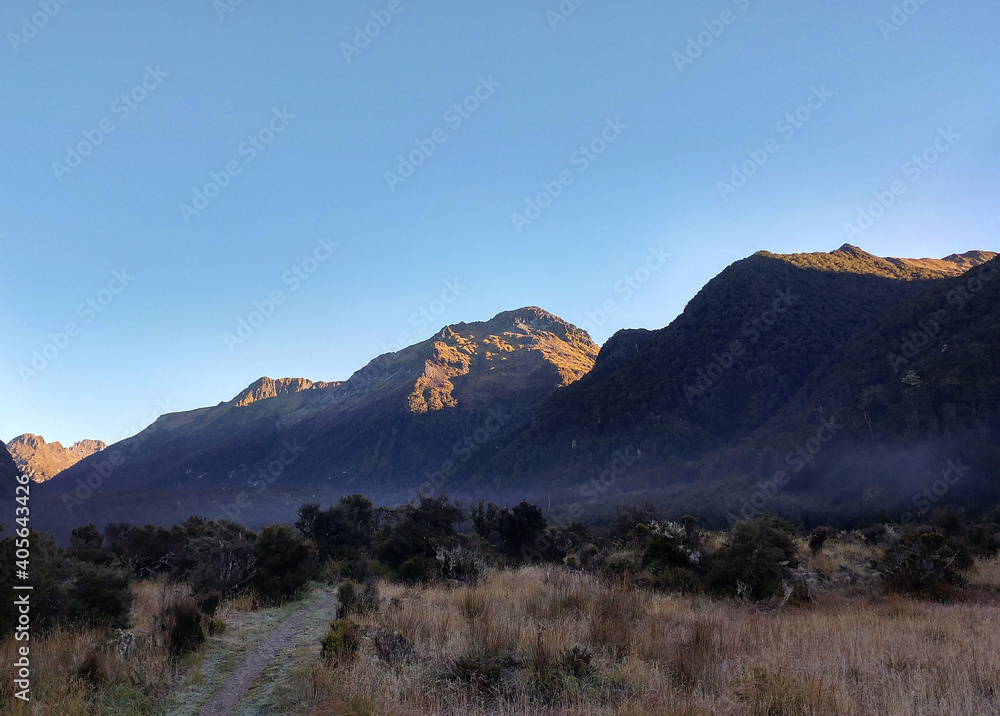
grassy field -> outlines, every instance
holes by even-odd
[[[378,610],[354,616],[363,635],[358,656],[338,662],[320,660],[301,686],[319,700],[315,716],[419,714],[624,716],[711,715],[791,716],[800,714],[878,716],[1000,713],[1000,563],[996,559],[975,566],[968,588],[956,603],[945,604],[879,595],[863,565],[864,549],[847,544],[814,558],[802,552],[818,588],[814,600],[800,605],[762,604],[646,592],[557,566],[490,572],[473,587],[382,585],[386,600]],[[372,635],[399,632],[412,643],[413,654],[394,663],[379,657]]]
[[[809,585],[810,599],[788,595],[763,601],[655,591],[637,585],[628,575],[616,578],[559,565],[486,569],[473,584],[434,582],[418,585],[380,581],[377,604],[337,622],[353,636],[355,648],[324,658],[319,642],[335,614],[332,606],[310,612],[241,699],[237,714],[311,714],[315,716],[496,715],[602,716],[709,715],[791,716],[800,714],[878,716],[1000,713],[1000,559],[978,561],[947,603],[887,594],[870,560],[881,556],[879,547],[833,539],[815,556],[800,538],[798,576]],[[131,621],[132,646],[123,652],[121,634],[112,628],[57,628],[32,641],[33,673],[31,706],[15,701],[10,679],[0,682],[0,712],[6,714],[113,715],[196,714],[248,652],[291,614],[315,604],[330,588],[316,583],[303,599],[277,607],[259,608],[250,595],[223,603],[215,617],[226,625],[195,652],[171,661],[162,627],[166,605],[188,588],[162,580],[135,582]],[[10,637],[0,644],[0,659],[13,664],[16,644]]]

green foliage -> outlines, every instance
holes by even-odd
[[[305,537],[314,541],[321,557],[341,560],[346,559],[355,559],[371,546],[374,537],[375,513],[372,502],[364,496],[356,494],[342,497],[337,504],[324,511],[320,510],[318,503],[307,503],[300,508],[296,526]]]
[[[254,554],[257,564],[257,571],[254,577],[254,583],[261,597],[268,601],[281,601],[296,596],[308,582],[315,568],[316,550],[313,544],[295,533],[289,525],[277,524],[262,528],[254,544]]]
[[[104,623],[126,629],[133,597],[127,576],[118,570],[81,561],[75,568],[75,578],[69,587],[70,607],[70,618],[88,623]]]
[[[338,597],[340,604],[340,614],[344,616],[354,613],[361,613],[378,608],[379,599],[378,586],[374,579],[369,579],[363,585],[351,579],[344,579],[337,585]]]
[[[386,527],[378,548],[380,560],[404,574],[412,581],[420,581],[430,576],[437,544],[457,535],[456,525],[463,519],[464,512],[460,504],[452,502],[447,496],[435,497],[421,497],[418,503],[408,503],[396,509],[393,516],[395,524]]]
[[[104,537],[92,523],[82,527],[78,527],[72,530],[69,546],[67,550],[67,556],[72,559],[89,562],[96,564],[109,564],[112,558],[103,548]]]
[[[485,508],[482,500],[471,514],[476,531],[483,539],[492,545],[503,555],[513,560],[522,561],[557,560],[564,556],[546,532],[546,521],[541,511],[536,505],[523,501],[512,507],[500,507],[492,502]]]
[[[330,623],[327,633],[321,639],[321,657],[337,665],[353,661],[360,647],[361,639],[361,629],[355,622],[344,619],[337,619]]]
[[[708,585],[718,593],[733,595],[742,594],[754,599],[764,599],[782,593],[782,583],[790,568],[796,565],[796,543],[797,531],[793,525],[774,516],[765,514],[736,524],[729,536],[728,544],[723,547],[716,556],[707,577]]]

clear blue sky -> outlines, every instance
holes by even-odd
[[[704,283],[730,263],[762,248],[779,252],[831,250],[847,241],[844,225],[897,180],[906,190],[854,243],[879,255],[927,257],[998,245],[1000,179],[1000,5],[980,0],[930,0],[895,28],[890,1],[720,0],[702,3],[589,0],[561,19],[558,2],[266,2],[246,0],[226,13],[210,0],[51,3],[49,18],[38,1],[10,0],[0,10],[0,142],[3,175],[0,199],[0,438],[35,431],[50,440],[122,439],[168,409],[188,409],[228,399],[260,375],[342,379],[394,344],[421,341],[443,324],[485,319],[502,310],[536,304],[592,331],[599,343],[620,327],[661,327],[669,322]],[[276,289],[284,301],[240,344],[224,338]],[[719,184],[770,139],[773,152],[738,191],[720,191]],[[571,180],[528,226],[510,217],[560,176]],[[196,215],[179,207],[229,165],[239,171]],[[418,143],[437,137],[434,150],[402,183],[386,177]],[[950,127],[954,135],[935,162],[918,171],[906,164]],[[392,19],[361,51],[344,49],[374,14]],[[638,273],[653,247],[671,255],[657,271]],[[48,365],[26,378],[22,369],[51,342]],[[780,122],[813,96],[798,128]],[[610,299],[616,311],[602,321],[587,317]],[[320,237],[339,246],[313,259]],[[479,90],[462,114],[451,108]],[[66,157],[82,141],[89,156]],[[633,275],[632,295],[615,285]],[[59,337],[71,321],[77,335]]]

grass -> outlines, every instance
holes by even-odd
[[[133,584],[132,630],[135,640],[130,651],[122,656],[116,631],[110,628],[57,628],[44,633],[32,634],[30,644],[32,704],[28,705],[14,697],[11,677],[0,680],[0,713],[18,716],[36,713],[50,713],[62,716],[147,716],[157,711],[156,695],[171,679],[171,667],[164,638],[158,627],[163,608],[179,587],[167,585],[160,580]],[[13,664],[18,647],[25,644],[8,637],[0,643],[0,659],[5,664]]]
[[[309,691],[317,716],[394,714],[526,716],[530,714],[618,716],[673,715],[830,716],[899,715],[921,713],[980,714],[1000,711],[1000,604],[988,595],[1000,588],[1000,570],[995,560],[977,565],[976,593],[960,603],[942,604],[896,597],[858,596],[858,586],[870,577],[864,565],[873,548],[832,543],[808,565],[831,570],[820,575],[830,588],[806,606],[761,610],[732,601],[654,593],[628,588],[561,567],[533,567],[487,573],[475,587],[380,585],[391,601],[376,611],[354,617],[364,628],[399,631],[415,645],[415,660],[392,664],[382,661],[364,643],[358,659],[335,667],[318,660],[295,688]]]
[[[162,712],[172,716],[195,715],[238,666],[259,640],[270,632],[294,610],[316,599],[316,594],[311,594],[303,600],[269,608],[257,608],[257,601],[251,594],[223,602],[216,616],[227,624],[226,631],[210,637],[202,649],[184,658],[170,686],[169,693],[161,704]],[[254,709],[245,713],[258,713]]]

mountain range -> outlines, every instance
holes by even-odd
[[[14,438],[5,445],[20,471],[31,475],[34,481],[43,482],[85,458],[108,447],[103,441],[90,439],[79,441],[68,447],[63,447],[60,442],[47,443],[42,437],[29,433]]]
[[[879,258],[847,244],[834,252],[780,255],[762,251],[731,265],[704,286],[677,318],[659,330],[625,329],[599,348],[584,331],[535,306],[501,313],[488,321],[447,325],[431,338],[377,358],[343,382],[261,378],[227,403],[163,416],[137,435],[105,448],[62,471],[43,486],[52,523],[91,521],[175,522],[191,514],[237,519],[251,525],[292,517],[300,501],[328,501],[360,491],[377,502],[392,503],[443,491],[466,500],[528,498],[575,516],[605,509],[616,501],[646,497],[671,512],[686,511],[717,522],[766,508],[808,520],[857,518],[884,508],[917,511],[914,494],[930,488],[924,502],[953,501],[977,504],[1000,497],[1000,451],[997,446],[1000,351],[1000,281],[991,280],[1000,263],[993,252],[973,251],[940,259]]]

